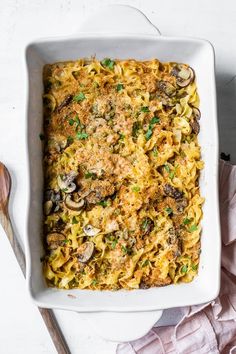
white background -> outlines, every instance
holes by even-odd
[[[25,124],[24,107],[25,103],[24,90],[25,84],[23,72],[23,54],[25,43],[38,37],[65,35],[75,32],[86,16],[95,11],[97,7],[108,4],[119,3],[132,5],[141,9],[160,30],[163,35],[173,35],[190,36],[208,39],[213,43],[216,53],[216,64],[220,141],[220,150],[231,154],[232,161],[236,164],[236,84],[233,78],[236,74],[236,2],[232,0],[223,1],[219,0],[175,0],[130,0],[126,1],[106,0],[50,0],[46,1],[40,0],[0,0],[0,160],[8,166],[13,178],[13,189],[11,201],[11,214],[16,234],[24,240],[26,214],[25,209],[26,202],[25,197],[26,184],[24,179],[25,169],[25,146],[24,140]],[[26,293],[24,281],[4,233],[0,227],[0,271],[1,275],[0,298],[0,353],[4,354],[49,353],[56,353],[50,338],[37,310],[30,302]],[[86,323],[75,313],[60,311],[55,312],[70,347],[72,353],[85,354],[114,354],[116,345],[105,341],[95,335]]]

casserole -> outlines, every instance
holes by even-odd
[[[218,196],[218,148],[214,56],[213,48],[207,41],[196,39],[168,37],[159,36],[158,32],[139,11],[125,6],[115,6],[104,9],[86,24],[92,33],[81,33],[73,37],[41,40],[28,45],[26,49],[26,56],[28,79],[27,144],[29,163],[29,178],[28,182],[29,190],[28,231],[26,239],[27,284],[30,295],[35,304],[41,307],[56,308],[81,312],[90,312],[107,311],[124,313],[128,312],[133,314],[129,316],[130,321],[137,321],[137,315],[142,316],[142,329],[137,326],[132,334],[125,332],[124,325],[122,335],[110,335],[110,339],[127,340],[145,334],[160,316],[162,309],[180,306],[194,305],[212,300],[218,295],[220,283],[220,238]],[[202,149],[202,158],[205,163],[205,168],[201,174],[200,183],[201,195],[206,198],[203,210],[201,245],[202,251],[200,259],[199,274],[191,283],[144,290],[122,291],[113,292],[107,291],[60,290],[47,287],[43,276],[40,258],[43,254],[42,237],[42,204],[43,190],[42,147],[38,136],[42,129],[42,102],[41,98],[43,90],[42,77],[42,69],[45,64],[59,61],[74,60],[80,57],[90,57],[95,54],[99,60],[105,57],[118,58],[133,58],[143,60],[157,57],[161,61],[185,62],[195,69],[200,100],[200,109],[202,114],[199,138],[199,143]],[[127,315],[118,314],[116,320],[120,319],[120,323],[129,323]],[[122,34],[114,31],[122,21]],[[111,320],[103,322],[111,327],[112,313],[107,315]],[[90,314],[105,319],[101,314]],[[134,313],[138,311],[145,312],[143,314]],[[109,19],[105,24],[104,18]],[[117,330],[114,325],[113,332]]]
[[[204,200],[199,193],[198,172],[204,165],[200,158],[200,148],[197,141],[200,112],[197,107],[199,103],[193,68],[173,63],[161,63],[156,60],[143,62],[131,60],[122,61],[107,59],[101,61],[84,59],[73,62],[47,64],[44,68],[44,133],[43,137],[44,153],[44,215],[45,255],[43,263],[44,274],[49,286],[67,289],[113,290],[147,288],[181,282],[191,282],[197,272],[200,253],[201,218],[202,214],[201,206]]]

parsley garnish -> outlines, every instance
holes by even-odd
[[[185,274],[185,272],[186,274],[188,270],[188,266],[187,265],[183,265],[181,269],[181,273]]]
[[[73,216],[72,220],[72,224],[78,224],[78,222],[75,216]]]
[[[123,90],[123,88],[124,88],[122,84],[118,83],[120,84],[117,84],[116,89],[118,93],[120,91]]]
[[[77,96],[76,94],[73,98],[73,101],[77,102],[77,103],[82,101],[86,98],[85,97],[84,93],[80,92]]]
[[[160,122],[160,119],[157,117],[155,116],[151,119],[150,124],[152,125]]]
[[[98,205],[100,205],[104,207],[104,208],[108,206],[108,202],[105,200],[101,200],[103,201],[98,202]]]
[[[102,60],[101,63],[103,67],[106,67],[110,69],[111,70],[113,70],[115,63],[114,61],[108,58],[106,58]]]
[[[92,178],[93,180],[97,179],[97,174],[92,172],[88,172],[90,171],[86,172],[84,176],[85,176],[85,180],[86,179]]]
[[[62,190],[63,192],[67,192],[68,190],[68,188],[63,188]]]
[[[77,114],[75,117],[75,122],[79,125],[81,125],[81,123]]]
[[[119,137],[120,140],[124,140],[125,136],[124,134],[120,133],[119,132],[120,139]]]
[[[165,164],[164,167],[168,174],[169,172],[170,174],[170,169],[169,165]]]
[[[186,218],[183,220],[183,224],[186,225],[190,224],[191,222],[191,220],[187,218]]]
[[[70,241],[67,239],[66,239],[62,241],[64,242],[62,243],[66,244]]]
[[[153,133],[153,129],[154,125],[160,122],[160,119],[158,117],[154,116],[151,120],[149,124],[149,126],[147,131],[145,135],[146,140],[148,141],[151,137]]]
[[[173,179],[175,175],[175,171],[171,171],[169,174],[169,178],[172,180]]]
[[[194,264],[191,266],[193,271],[196,271],[198,269],[198,265],[194,265]]]
[[[88,138],[88,134],[84,132],[77,132],[76,136],[78,140],[84,140]]]
[[[133,186],[132,189],[133,192],[139,192],[140,191],[140,187],[138,186]]]
[[[147,219],[146,217],[142,223],[141,227],[143,230],[147,230],[146,229],[148,225],[149,221],[148,217]]]
[[[152,224],[153,223],[152,219],[151,219],[148,217],[147,217],[142,221],[141,228],[141,229],[145,231],[145,232],[148,231],[148,230]]]
[[[149,127],[145,135],[145,137],[147,141],[151,138],[152,134],[152,127]]]
[[[97,279],[94,279],[91,284],[95,286],[96,284],[97,286],[98,280]]]
[[[156,146],[153,148],[153,153],[154,157],[157,157],[158,155],[158,150]]]
[[[148,265],[149,264],[149,260],[146,259],[143,263],[142,266],[142,268]]]
[[[144,113],[150,112],[149,107],[145,106],[141,107],[141,111],[140,109],[141,112],[146,112]]]
[[[72,119],[69,119],[69,125],[71,126],[75,125],[73,124],[76,123],[76,128],[77,130],[80,125],[82,128],[81,123],[79,119],[77,114],[74,119],[70,118]]]
[[[178,166],[177,164],[171,172],[171,170],[168,164],[165,164],[164,167],[168,174],[169,174],[169,178],[172,180],[174,178],[176,170],[178,167]]]
[[[69,144],[73,143],[74,140],[73,137],[69,136],[67,138],[67,143]]]
[[[116,246],[118,242],[118,240],[114,240],[111,245],[111,246],[113,250]]]
[[[164,210],[166,211],[168,215],[172,214],[173,212],[172,208],[168,207]]]
[[[129,254],[130,255],[132,251],[130,251],[132,250],[127,247],[123,245],[122,244],[121,248],[124,254]]]
[[[139,130],[141,127],[141,123],[137,121],[135,122],[134,123],[132,129],[132,136],[137,137],[137,134]]]
[[[194,224],[190,226],[189,231],[189,232],[193,232],[197,230],[198,229],[197,225]]]

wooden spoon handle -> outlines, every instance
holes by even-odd
[[[59,354],[70,354],[70,351],[67,345],[63,335],[59,327],[55,317],[52,310],[42,308],[38,308],[50,335],[56,349]],[[4,210],[5,211],[0,210],[0,222],[2,225],[9,240],[18,262],[25,277],[26,269],[25,256],[21,246],[17,239],[14,235],[13,230],[9,216],[8,211]]]
[[[25,278],[26,272],[26,267],[25,256],[21,246],[17,238],[15,236],[14,238],[13,230],[9,216],[7,211],[3,212],[4,211],[0,211],[0,222],[6,234],[14,252],[19,265],[23,273],[23,274]]]
[[[70,354],[70,351],[67,345],[64,337],[59,327],[56,319],[52,310],[47,309],[38,307],[39,311],[40,312],[46,326],[53,342],[56,349],[59,354]]]

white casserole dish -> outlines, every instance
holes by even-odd
[[[77,35],[72,37],[40,40],[28,45],[26,49],[26,58],[28,77],[27,142],[29,179],[28,180],[28,232],[26,238],[27,281],[28,291],[34,303],[41,307],[63,309],[89,313],[85,317],[95,319],[101,333],[106,330],[105,337],[114,340],[130,340],[144,335],[160,317],[163,309],[182,306],[199,304],[213,300],[218,295],[220,284],[220,255],[221,243],[219,221],[218,194],[218,145],[216,99],[214,61],[214,51],[210,43],[204,40],[161,36],[157,30],[139,10],[130,7],[116,5],[104,9],[99,12],[88,21]],[[198,90],[200,97],[200,109],[202,114],[199,141],[202,148],[202,158],[205,163],[205,168],[201,174],[200,183],[201,195],[206,198],[203,211],[200,266],[198,275],[193,282],[186,284],[172,285],[144,290],[122,291],[113,292],[109,291],[69,290],[60,290],[47,287],[43,277],[40,258],[44,253],[42,242],[42,202],[43,190],[42,147],[38,136],[42,129],[42,69],[44,64],[92,56],[96,55],[99,60],[105,57],[118,58],[133,58],[143,60],[153,58],[157,58],[162,61],[172,61],[188,63],[196,72]],[[67,295],[74,294],[75,299]]]

